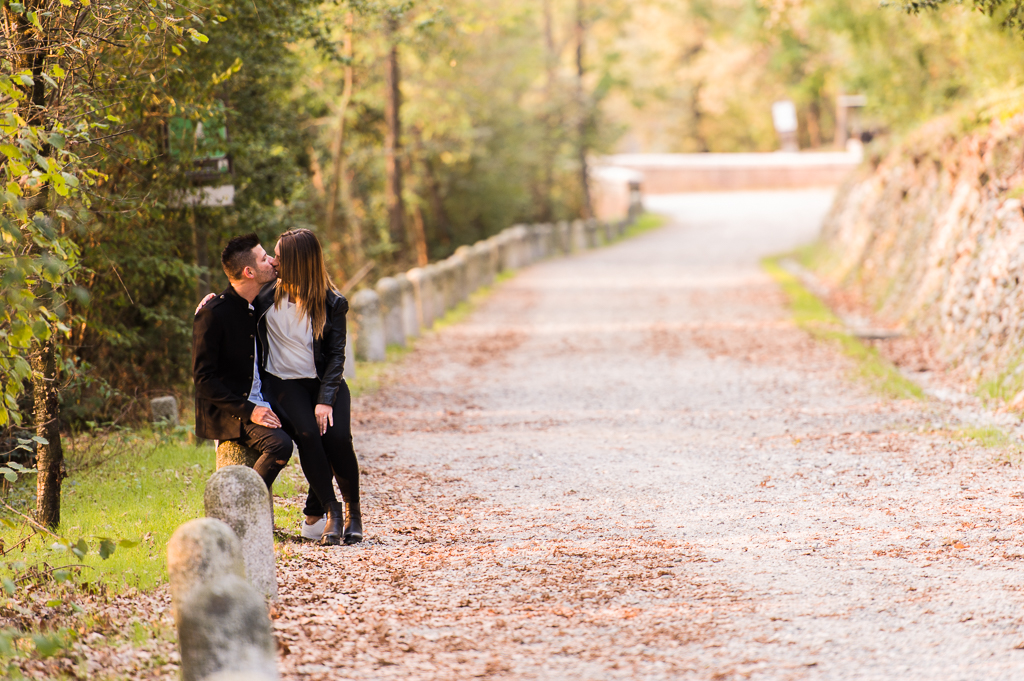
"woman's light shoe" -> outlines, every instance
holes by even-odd
[[[322,516],[317,522],[311,525],[303,520],[301,524],[301,536],[305,539],[316,541],[320,540],[323,534],[324,529],[326,525],[326,517]]]

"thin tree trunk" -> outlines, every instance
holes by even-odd
[[[338,106],[338,120],[336,132],[332,145],[332,171],[327,191],[327,201],[325,215],[325,224],[326,232],[332,241],[340,244],[341,240],[338,236],[335,223],[335,217],[340,184],[345,183],[344,172],[344,146],[345,118],[348,106],[351,100],[353,89],[353,44],[352,35],[354,24],[354,13],[350,11],[345,16],[346,30],[344,42],[344,54],[348,60],[344,72],[344,85],[341,99]],[[346,204],[342,210],[348,209]]]
[[[385,199],[389,218],[389,231],[391,240],[401,251],[406,239],[402,193],[401,146],[401,122],[400,115],[401,101],[399,60],[397,40],[397,20],[389,16],[387,23],[387,37],[390,45],[386,65],[386,95],[385,110],[386,128],[385,141],[386,185]]]
[[[37,520],[47,527],[56,528],[60,521],[60,497],[62,480],[66,477],[59,426],[60,416],[58,393],[58,375],[55,354],[56,339],[51,335],[32,356],[33,379],[34,417],[37,435],[47,443],[37,445]],[[32,86],[21,86],[28,96],[20,107],[19,113],[28,124],[47,129],[51,113],[46,98],[43,74],[49,52],[49,18],[41,17],[47,28],[37,32],[27,17],[45,9],[42,3],[30,0],[24,3],[25,12],[21,14],[12,13],[5,4],[3,9],[8,26],[15,30],[6,36],[14,48],[6,53],[17,56],[17,63],[12,65],[15,70],[26,69],[32,74]],[[49,185],[44,185],[30,200],[30,213],[47,211],[49,202]],[[47,158],[51,150],[48,144],[40,148],[40,155]]]
[[[589,184],[589,174],[587,162],[587,140],[589,124],[589,107],[585,99],[583,79],[585,74],[584,63],[584,50],[586,34],[586,29],[584,17],[585,5],[584,0],[577,0],[575,32],[576,36],[577,93],[578,113],[578,157],[582,198],[581,214],[584,219],[589,219],[593,215]]]
[[[543,7],[545,47],[544,126],[543,131],[544,137],[542,151],[541,187],[537,193],[540,209],[540,220],[547,222],[554,220],[554,213],[552,195],[553,191],[556,148],[555,138],[557,127],[555,99],[556,81],[556,72],[558,60],[554,38],[551,0],[544,0]]]
[[[413,222],[416,245],[417,261],[417,265],[421,267],[426,266],[429,262],[424,220],[421,208],[418,202],[413,205]]]
[[[812,101],[809,105],[807,111],[807,124],[810,146],[815,149],[820,148],[822,141],[821,137],[820,110],[817,101]]]
[[[348,226],[348,242],[350,258],[353,271],[357,271],[363,266],[364,256],[361,222],[363,215],[361,207],[357,205],[351,194],[351,189],[354,179],[347,168],[343,156],[341,170],[343,177],[341,185],[342,202],[345,207]]]
[[[64,460],[59,425],[60,413],[59,409],[58,378],[55,356],[55,339],[51,337],[32,358],[34,393],[34,416],[37,435],[47,443],[37,444],[37,490],[36,519],[47,528],[55,529],[60,523],[60,501],[62,481],[67,477]]]

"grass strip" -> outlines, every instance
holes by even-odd
[[[894,399],[924,399],[924,393],[921,387],[904,377],[893,364],[879,354],[875,348],[866,345],[848,332],[840,319],[831,311],[827,305],[804,286],[798,277],[783,267],[781,263],[786,256],[776,256],[763,259],[762,267],[783,290],[786,295],[794,322],[816,339],[837,345],[843,353],[855,362],[854,377],[866,383],[875,393]]]

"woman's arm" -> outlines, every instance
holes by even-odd
[[[329,334],[325,332],[321,350],[327,362],[321,380],[321,385],[318,400],[318,404],[333,405],[336,396],[343,379],[347,333],[346,316],[349,306],[345,297],[338,295],[330,311],[331,328]]]

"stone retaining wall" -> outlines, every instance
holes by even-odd
[[[479,288],[492,284],[500,273],[516,270],[542,260],[594,248],[619,238],[640,212],[638,204],[631,207],[627,218],[613,221],[596,220],[512,226],[493,236],[469,246],[462,246],[446,260],[413,269],[396,277],[385,277],[372,286],[361,290],[350,297],[349,345],[355,348],[356,361],[383,361],[387,345],[404,346],[407,339],[416,338],[422,329],[428,329],[447,312],[469,298]]]
[[[923,127],[885,157],[868,163],[841,189],[821,232],[825,255],[816,269],[830,284],[851,289],[876,308],[880,318],[912,332],[927,334],[937,345],[944,359],[973,382],[1017,376],[1024,330],[1024,215],[1020,197],[1024,194],[1024,114],[965,129],[964,117],[950,116]],[[1020,389],[1022,380],[1013,378],[1014,392]]]

